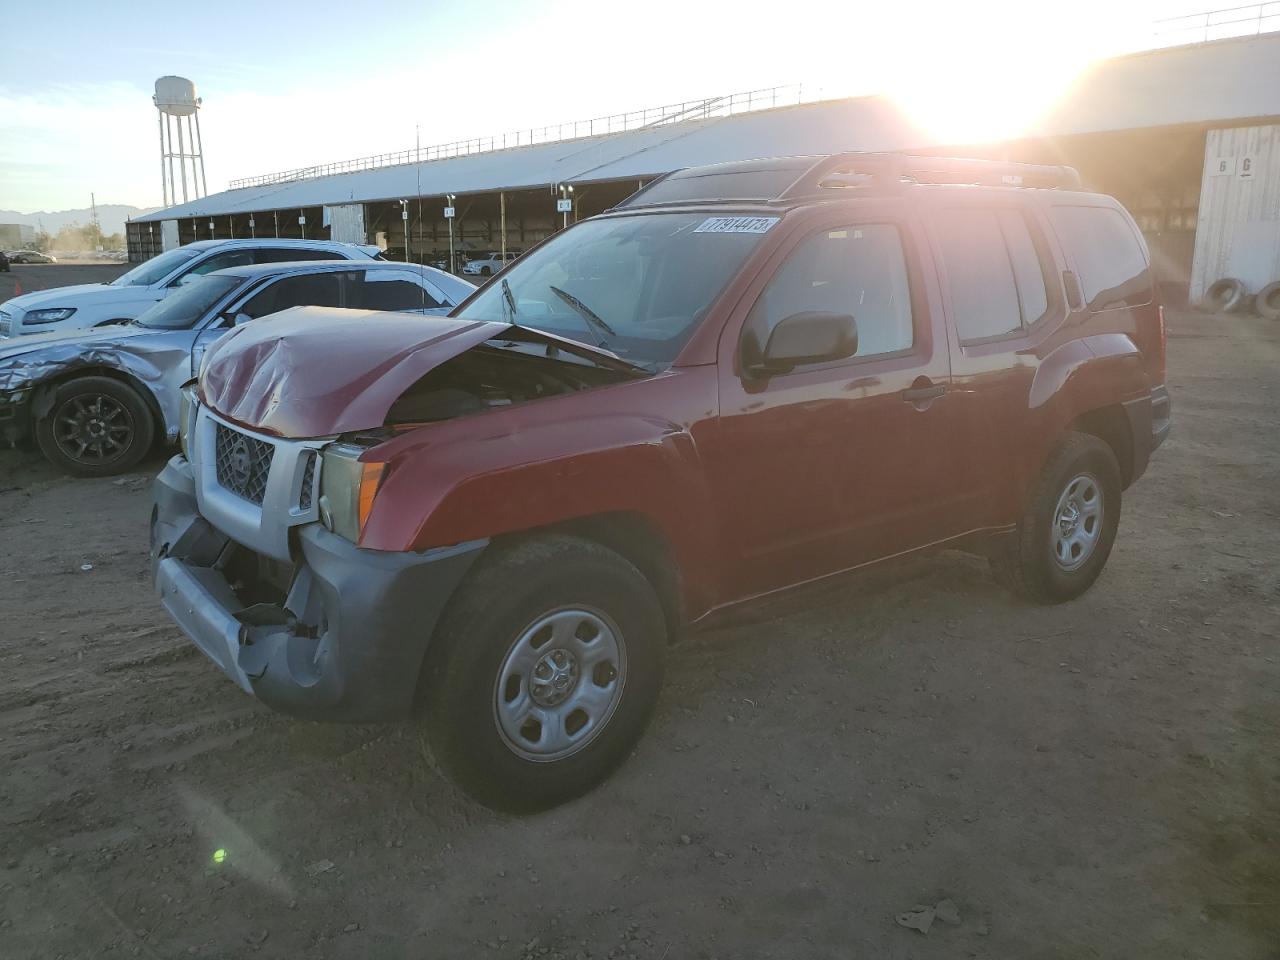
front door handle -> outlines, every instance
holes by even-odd
[[[942,397],[946,392],[946,384],[932,384],[932,385],[909,388],[903,391],[902,397],[904,401],[913,403],[928,402]]]

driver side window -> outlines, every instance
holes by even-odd
[[[338,307],[342,305],[340,273],[326,272],[281,278],[273,282],[243,305],[239,310],[253,319],[293,307],[304,306]]]
[[[773,276],[751,310],[745,330],[744,351],[761,353],[774,327],[787,316],[810,311],[853,315],[857,324],[858,346],[854,359],[894,353],[912,348],[914,341],[909,282],[901,236],[897,227],[890,224],[860,224],[817,231],[804,239]]]
[[[201,262],[175,280],[172,285],[183,285],[190,282],[197,277],[223,269],[253,264],[254,260],[254,250],[236,250],[216,254]]]

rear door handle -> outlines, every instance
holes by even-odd
[[[930,401],[942,397],[946,392],[946,387],[943,383],[934,385],[909,388],[903,391],[902,399],[907,402],[917,403]]]

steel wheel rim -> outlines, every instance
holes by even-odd
[[[616,624],[600,611],[577,606],[544,613],[526,627],[508,650],[496,680],[493,698],[495,722],[506,746],[520,758],[536,762],[549,762],[564,759],[582,750],[601,733],[615,713],[625,685],[627,665],[624,640]]]
[[[1085,564],[1093,554],[1101,538],[1104,518],[1104,506],[1102,488],[1096,477],[1088,472],[1074,476],[1066,485],[1058,500],[1051,522],[1050,546],[1055,563],[1066,572],[1074,571]]]
[[[105,394],[87,394],[72,397],[61,404],[54,415],[53,432],[55,444],[62,453],[74,461],[90,465],[99,465],[112,462],[124,454],[132,443],[134,435],[134,419],[125,405],[115,398]]]

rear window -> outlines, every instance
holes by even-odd
[[[1084,298],[1090,309],[1095,311],[1115,307],[1140,305],[1151,300],[1151,283],[1146,255],[1135,231],[1126,218],[1112,207],[1055,206],[1051,208],[1052,221],[1060,238],[1076,262],[1079,281]]]

